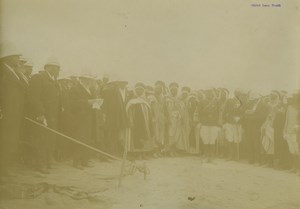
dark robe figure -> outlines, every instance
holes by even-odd
[[[145,157],[146,152],[152,151],[156,147],[154,137],[155,136],[153,126],[152,119],[151,107],[146,98],[145,94],[145,90],[146,86],[142,83],[137,83],[135,86],[135,98],[133,98],[127,103],[126,110],[128,114],[128,118],[130,126],[128,130],[128,151],[140,158]]]
[[[153,139],[153,131],[152,122],[151,124],[152,119],[150,111],[150,106],[145,100],[145,99],[140,98],[137,98],[130,100],[128,104],[128,115],[130,123],[131,137],[130,150],[141,149],[150,150],[155,147],[154,146],[155,143]]]
[[[102,90],[103,102],[102,109],[105,115],[105,146],[108,152],[114,154],[121,155],[123,150],[124,143],[125,137],[125,129],[129,127],[128,124],[128,120],[126,110],[126,104],[128,100],[128,97],[126,88],[127,82],[123,81],[112,81],[105,85]]]
[[[242,119],[241,123],[244,130],[245,142],[247,146],[247,153],[248,159],[250,164],[257,163],[262,163],[261,158],[262,149],[261,136],[261,128],[266,118],[267,114],[267,108],[265,104],[263,103],[261,98],[257,97],[248,101],[245,107],[245,113]]]

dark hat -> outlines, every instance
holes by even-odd
[[[170,83],[169,86],[170,90],[172,88],[178,88],[179,87],[178,83],[174,82]]]
[[[141,82],[139,82],[135,84],[135,89],[140,88],[141,88],[145,89],[146,87],[146,85]]]
[[[185,86],[183,87],[182,87],[181,91],[184,92],[190,93],[191,91],[191,89],[189,87]]]

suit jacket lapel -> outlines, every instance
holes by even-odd
[[[7,74],[11,76],[13,79],[14,80],[18,82],[19,80],[20,82],[20,78],[14,70],[13,68],[8,65],[9,64],[4,63],[4,66],[6,70],[5,70]]]
[[[90,98],[92,98],[91,92],[90,94],[81,83],[80,85],[79,83],[79,87],[81,90],[82,94],[86,95]]]

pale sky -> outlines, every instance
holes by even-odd
[[[102,76],[105,72],[127,80],[132,84],[139,80],[151,85],[155,80],[176,81],[181,85],[188,85],[194,88],[200,88],[226,86],[230,89],[236,88],[258,90],[265,92],[271,89],[279,89],[294,90],[299,83],[300,59],[300,17],[299,12],[300,0],[252,0],[104,0],[1,0],[1,40],[13,42],[22,53],[34,63],[34,71],[41,70],[48,56],[55,56],[59,59],[62,69],[61,75],[68,75],[86,73]],[[281,8],[272,8],[252,7],[251,3],[281,3]]]

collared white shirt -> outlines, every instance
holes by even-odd
[[[4,64],[15,76],[19,81],[20,79],[20,78],[16,73],[13,68],[8,65],[9,64],[4,63]]]

